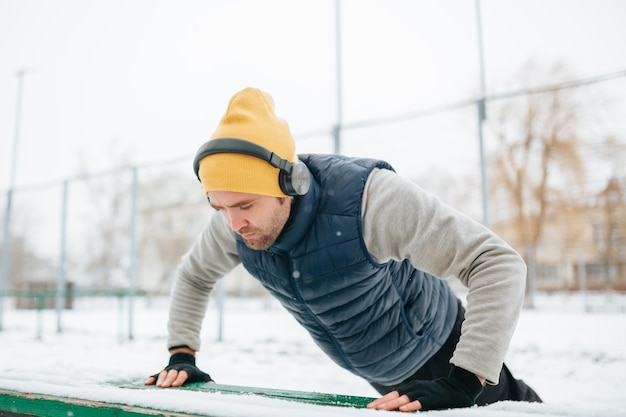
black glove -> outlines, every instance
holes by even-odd
[[[188,378],[184,383],[199,382],[206,382],[213,381],[209,374],[205,373],[196,367],[195,357],[191,354],[187,353],[177,353],[172,355],[171,356],[168,365],[163,369],[166,371],[173,370],[184,371],[188,374]],[[160,373],[158,373],[152,376],[157,380]]]
[[[448,376],[432,380],[416,380],[404,382],[395,388],[401,396],[406,394],[411,401],[419,400],[422,406],[421,411],[452,408],[469,407],[475,404],[476,399],[481,392],[483,387],[478,378],[473,373],[453,365]]]

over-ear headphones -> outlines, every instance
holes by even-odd
[[[264,160],[274,167],[280,170],[278,179],[280,188],[285,195],[294,196],[300,196],[306,194],[310,187],[311,175],[305,164],[301,161],[293,162],[283,159],[273,152],[255,143],[241,139],[229,138],[211,139],[201,146],[198,150],[194,159],[194,171],[197,178],[201,181],[199,175],[199,166],[202,159],[212,154],[225,153],[235,153],[249,155]]]

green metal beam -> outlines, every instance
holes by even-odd
[[[329,406],[364,408],[376,398],[338,394],[265,388],[208,383],[191,383],[179,387],[166,389],[174,389],[210,393],[217,393],[237,395],[251,395],[297,402]],[[154,385],[146,386],[141,383],[125,383],[113,384],[121,388],[163,390]]]
[[[24,393],[7,390],[0,390],[0,416],[21,417],[66,417],[70,416],[101,417],[189,417],[189,414],[177,413],[140,407],[132,407],[126,405],[52,396],[40,394]],[[208,415],[201,417],[212,417]]]
[[[63,397],[45,394],[27,393],[4,389],[0,389],[0,417],[63,417],[74,416],[97,417],[138,417],[142,416],[161,417],[190,417],[191,414],[162,410],[140,406],[130,406],[122,404]],[[201,393],[217,393],[233,395],[255,396],[323,406],[365,408],[374,398],[347,395],[300,391],[205,383],[193,383],[167,390],[193,391]],[[121,389],[150,390],[163,390],[153,385],[148,387],[141,383],[125,381],[107,384]],[[194,417],[214,417],[210,414],[201,414],[193,413]]]

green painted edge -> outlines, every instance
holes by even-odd
[[[159,417],[189,417],[189,414],[163,411],[154,409],[103,402],[53,396],[49,395],[20,392],[0,389],[0,416],[5,415],[24,417],[66,417],[70,416],[79,417],[142,417],[146,416]],[[209,414],[202,417],[211,417]]]
[[[191,383],[178,387],[167,388],[172,389],[201,392],[210,393],[217,393],[237,395],[249,395],[260,396],[297,402],[329,406],[336,406],[358,408],[364,408],[376,398],[358,396],[302,391],[265,388],[245,386],[231,385],[208,383]],[[138,389],[164,389],[151,385],[147,386],[139,382],[118,381],[108,383],[121,388]]]
[[[4,389],[0,389],[0,416],[7,415],[14,417],[66,417],[70,416],[79,417],[141,417],[145,416],[160,417],[190,417],[190,414],[160,410],[148,407],[130,406],[122,404],[33,393],[27,393]],[[183,386],[167,389],[212,393],[219,393],[235,395],[250,395],[325,406],[334,406],[358,408],[363,408],[375,398],[348,395],[301,391],[206,383],[191,383]],[[125,389],[162,389],[155,386],[146,386],[139,382],[119,381],[115,383],[110,381],[107,385]],[[213,417],[208,414],[199,415],[193,414],[198,417]]]

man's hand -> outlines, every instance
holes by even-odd
[[[475,404],[476,399],[481,392],[483,387],[482,383],[483,379],[466,370],[453,366],[449,376],[432,380],[419,380],[409,381],[401,384],[393,391],[370,403],[367,407],[371,409],[388,410],[413,411],[421,410],[422,411],[452,408],[469,407]]]
[[[151,385],[155,384],[159,387],[166,388],[171,386],[176,387],[180,386],[187,382],[214,382],[209,374],[205,373],[196,367],[194,354],[186,352],[178,352],[172,354],[170,358],[169,363],[160,373],[151,376],[143,383],[146,385]]]

